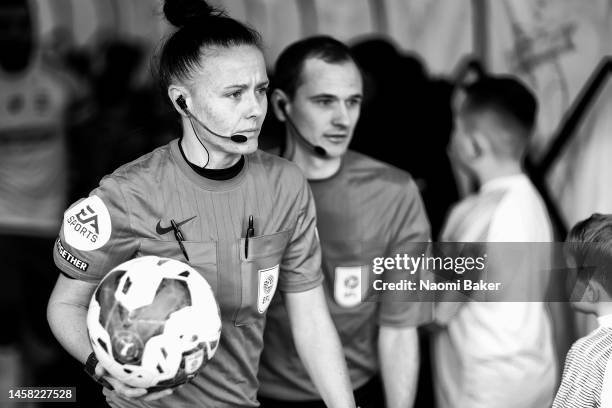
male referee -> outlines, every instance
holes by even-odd
[[[419,363],[416,327],[431,318],[425,304],[414,302],[381,302],[384,295],[373,290],[374,280],[382,277],[372,273],[373,258],[405,254],[412,243],[429,241],[430,228],[418,190],[410,175],[398,169],[347,149],[360,113],[363,83],[361,74],[346,45],[328,36],[316,36],[294,43],[284,50],[277,61],[271,98],[274,114],[286,125],[286,142],[279,154],[296,163],[307,177],[315,199],[318,229],[321,243],[328,305],[342,342],[358,406],[364,408],[385,406],[391,408],[412,406],[415,397]],[[325,407],[298,355],[291,337],[290,324],[282,302],[276,298],[269,308],[259,375],[260,384],[259,399],[263,408],[288,407]],[[390,269],[383,274],[397,272]]]

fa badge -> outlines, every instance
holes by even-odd
[[[361,301],[362,288],[361,281],[361,266],[354,266],[352,267],[336,267],[335,271],[334,294],[335,300],[340,306],[347,307],[352,307],[358,305]]]
[[[276,289],[279,271],[279,265],[267,269],[259,270],[258,291],[258,301],[257,305],[259,313],[262,314],[266,311],[271,301]]]

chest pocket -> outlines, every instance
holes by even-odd
[[[234,321],[236,326],[248,325],[253,323],[264,316],[277,288],[282,258],[289,239],[289,231],[282,231],[274,234],[248,238],[248,259],[245,255],[245,238],[240,239],[240,253],[241,283],[242,287],[240,307],[235,314]]]
[[[326,279],[328,292],[337,305],[346,308],[355,307],[373,295],[373,290],[372,286],[375,279],[380,278],[372,272],[373,258],[385,256],[385,246],[377,241],[356,241],[336,240],[334,241],[322,241],[323,253],[323,268]]]
[[[139,256],[150,255],[154,255],[174,259],[186,263],[193,267],[204,277],[211,287],[220,306],[223,307],[218,295],[218,272],[216,254],[216,243],[212,242],[183,241],[186,253],[189,257],[189,262],[185,257],[177,241],[165,241],[150,239],[142,239]]]

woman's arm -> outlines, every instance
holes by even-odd
[[[47,309],[47,317],[51,330],[61,345],[75,358],[84,364],[92,351],[87,330],[86,318],[90,300],[97,285],[96,284],[68,278],[60,274],[50,298]],[[96,374],[110,383],[117,394],[129,398],[137,398],[146,395],[143,400],[150,401],[170,394],[172,390],[165,390],[147,395],[147,390],[143,388],[132,388],[109,375],[99,363],[96,367]]]
[[[326,404],[331,408],[346,408],[355,406],[352,389],[341,344],[336,330],[329,313],[324,295],[322,286],[321,285],[304,292],[284,292],[285,305],[289,316],[294,342],[298,353],[306,369]]]
[[[96,284],[74,279],[70,279],[60,274],[50,298],[47,309],[47,316],[50,327],[53,333],[62,346],[75,358],[79,361],[84,364],[92,350],[88,337],[86,322],[87,313],[90,300],[96,287]]]

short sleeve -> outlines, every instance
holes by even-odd
[[[95,283],[102,279],[110,270],[119,264],[133,257],[138,248],[138,240],[131,236],[129,212],[122,194],[120,185],[112,175],[101,180],[99,187],[92,191],[88,197],[78,201],[65,211],[61,228],[53,252],[54,262],[61,271],[72,278]]]
[[[316,225],[316,213],[313,196],[306,180],[302,176],[302,184],[296,202],[298,210],[296,223],[282,260],[279,281],[279,290],[287,292],[299,292],[306,291],[320,285],[323,280],[323,275],[321,269],[321,250]]]
[[[415,183],[410,180],[397,198],[397,206],[392,219],[391,239],[388,246],[388,257],[406,254],[417,257],[427,250],[431,238],[430,226],[419,191]],[[379,320],[379,325],[400,327],[417,326],[431,321],[433,317],[433,304],[420,296],[418,291],[385,291],[380,299]],[[421,269],[412,274],[410,270],[402,269],[387,269],[383,274],[383,281],[390,282],[401,282],[405,280],[416,282],[418,288],[418,282],[426,272]]]

